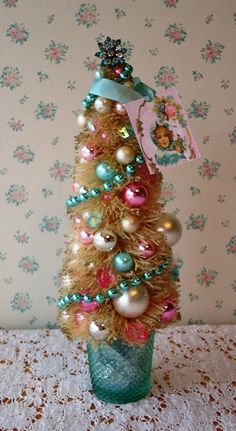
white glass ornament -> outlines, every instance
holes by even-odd
[[[97,97],[97,98],[94,103],[94,106],[97,112],[102,113],[107,113],[110,108],[110,103],[109,99],[108,99],[101,97]]]
[[[112,300],[115,310],[120,314],[125,317],[130,318],[135,318],[142,315],[148,307],[149,303],[149,294],[147,290],[143,285],[138,287],[131,287],[128,291],[122,292],[121,296],[117,297]]]
[[[117,150],[116,154],[116,158],[118,162],[125,165],[130,163],[134,160],[135,156],[135,152],[133,148],[127,145],[124,145]]]
[[[123,231],[128,233],[132,233],[138,230],[140,222],[139,218],[135,215],[131,214],[127,214],[129,215],[124,216],[121,221],[121,224]]]
[[[89,326],[89,332],[92,337],[97,340],[101,341],[106,339],[107,338],[109,334],[109,330],[106,328],[104,324],[100,324],[96,322],[92,321]]]
[[[78,124],[80,128],[82,128],[86,126],[87,120],[84,114],[82,113],[80,113],[77,118],[77,124]]]
[[[116,236],[112,231],[104,230],[105,231],[100,231],[95,234],[93,240],[94,245],[98,250],[106,252],[111,251],[115,246],[117,241],[117,237]]]
[[[177,217],[171,214],[165,213],[161,218],[158,223],[157,231],[164,234],[166,237],[166,242],[169,247],[173,247],[179,240],[181,236],[182,232],[182,227],[180,222]]]

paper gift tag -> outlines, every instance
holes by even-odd
[[[165,168],[182,164],[196,159],[200,157],[200,153],[190,127],[187,121],[187,116],[183,108],[179,97],[176,88],[167,89],[160,90],[152,102],[148,102],[144,99],[139,99],[126,104],[126,109],[142,152],[148,166],[150,173],[154,173],[157,167],[161,170]]]

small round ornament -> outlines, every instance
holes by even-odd
[[[100,162],[96,167],[96,173],[97,177],[103,181],[107,181],[112,179],[115,174],[115,172],[113,168],[105,162]]]
[[[124,145],[117,150],[116,154],[116,158],[118,162],[124,165],[131,163],[134,159],[135,157],[135,153],[134,149],[130,146],[126,145]]]
[[[155,246],[152,241],[150,241],[142,240],[138,245],[138,247],[139,253],[142,258],[147,259],[151,258],[155,253],[156,251]]]
[[[147,309],[149,305],[149,294],[147,290],[143,285],[138,287],[131,287],[128,291],[124,291],[120,296],[112,300],[114,308],[118,313],[127,318],[135,318],[142,315]]]
[[[99,323],[94,321],[92,321],[89,326],[89,332],[91,336],[95,339],[99,341],[105,340],[108,336],[109,335],[109,331],[105,326],[103,323]]]
[[[92,232],[87,229],[82,229],[79,234],[80,241],[83,245],[87,245],[92,243],[93,241],[93,232]]]
[[[72,283],[72,280],[70,276],[68,275],[63,275],[61,279],[61,284],[63,288],[70,287],[71,287]]]
[[[87,224],[90,228],[95,229],[101,224],[102,220],[102,214],[99,210],[95,211],[89,216],[87,220]]]
[[[76,255],[78,252],[80,248],[80,246],[78,242],[77,241],[73,241],[71,244],[71,248],[72,254]]]
[[[97,249],[101,251],[108,252],[112,250],[116,245],[117,239],[116,235],[111,231],[107,230],[103,230],[98,232],[94,235],[93,240],[94,245]]]
[[[78,116],[77,118],[77,122],[80,128],[86,127],[85,126],[87,122],[86,115],[85,117],[84,113],[81,112]]]
[[[94,106],[95,108],[98,113],[107,113],[110,108],[110,103],[109,99],[104,98],[99,96],[96,100],[95,99]]]
[[[79,324],[80,328],[81,329],[85,329],[87,325],[87,319],[86,315],[81,312],[81,310],[77,310],[79,311],[76,311],[74,315],[74,319],[78,326]]]
[[[136,215],[130,214],[128,214],[122,218],[121,221],[121,225],[124,232],[128,233],[132,233],[138,230],[140,222],[140,220]]]
[[[146,201],[148,197],[148,193],[147,190],[142,183],[136,182],[132,182],[134,183],[130,183],[127,187],[126,186],[123,192],[123,199],[126,204],[131,207],[136,208],[141,207]]]
[[[127,272],[133,267],[134,263],[134,261],[132,257],[129,253],[125,252],[119,252],[114,256],[113,260],[113,264],[115,269],[119,272]]]
[[[63,323],[66,323],[68,320],[70,316],[67,312],[66,310],[63,310],[61,314],[61,319]]]
[[[160,219],[158,223],[157,230],[159,233],[163,233],[166,237],[166,242],[169,247],[171,247],[175,245],[179,240],[181,236],[182,232],[182,227],[180,222],[177,217],[171,214],[165,213]]]
[[[88,145],[83,146],[80,151],[80,154],[83,159],[87,161],[91,161],[96,155],[96,151],[95,150],[92,146],[87,144]]]
[[[79,183],[75,182],[73,185],[73,192],[75,193],[79,193],[79,190],[81,186]]]
[[[164,309],[165,310],[163,313],[161,319],[162,321],[167,323],[171,321],[175,318],[177,314],[176,305],[173,301],[169,300],[167,300],[163,303]]]
[[[80,303],[81,308],[83,311],[90,312],[96,311],[99,307],[99,304],[94,301],[88,302],[87,302],[84,300],[83,299]]]
[[[130,341],[129,342],[142,344],[146,342],[148,340],[149,336],[149,332],[145,324],[144,324],[140,322],[128,322],[123,334],[126,340]]]
[[[99,286],[100,287],[105,289],[111,286],[112,286],[116,279],[116,278],[115,274],[111,271],[109,267],[105,266],[104,266],[97,270],[96,276],[96,280]]]
[[[127,115],[126,114],[126,109],[124,104],[117,102],[114,107],[114,109],[116,113],[117,114],[121,116]]]

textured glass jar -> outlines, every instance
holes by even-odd
[[[110,343],[103,343],[96,347],[91,343],[87,344],[90,375],[93,390],[97,398],[106,402],[122,404],[136,401],[146,396],[150,390],[152,382],[151,375],[154,335],[153,333],[145,344],[138,346],[134,346],[121,340],[117,340]]]

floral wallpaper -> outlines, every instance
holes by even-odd
[[[64,202],[72,192],[72,172],[74,160],[74,137],[78,131],[76,117],[98,66],[98,60],[94,55],[97,49],[97,42],[108,35],[114,38],[122,38],[123,44],[128,50],[128,61],[134,66],[134,74],[155,89],[176,86],[185,107],[193,132],[201,151],[201,158],[189,164],[170,168],[165,171],[161,199],[166,205],[166,211],[177,215],[183,226],[182,238],[173,250],[176,263],[180,267],[182,318],[182,324],[221,323],[234,323],[236,319],[236,273],[235,186],[236,180],[234,163],[236,138],[235,71],[236,6],[234,0],[197,0],[119,0],[94,0],[86,2],[75,0],[42,1],[18,0],[0,0],[1,25],[0,30],[1,49],[0,54],[0,182],[1,216],[0,231],[0,258],[1,278],[0,326],[4,328],[45,327],[52,328],[56,326],[56,304],[59,272],[62,264],[65,236],[70,231]]]

